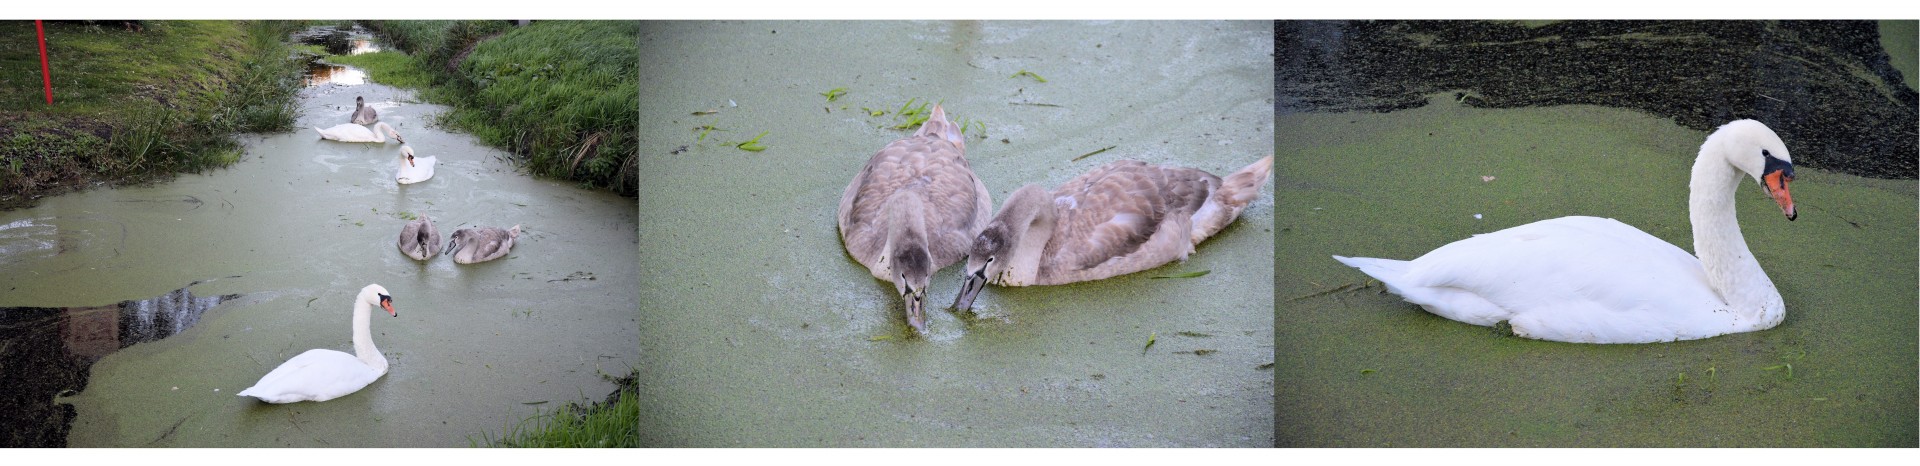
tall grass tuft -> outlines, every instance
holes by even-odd
[[[504,148],[522,157],[533,174],[577,181],[585,185],[631,195],[637,193],[638,57],[638,23],[614,21],[544,21],[516,28],[503,21],[374,21],[367,24],[417,59],[415,63],[431,74],[436,87],[422,96],[455,108],[442,117],[442,123],[473,134],[487,144]]]
[[[482,432],[479,439],[469,439],[474,446],[534,448],[572,447],[579,448],[632,448],[638,446],[639,403],[637,397],[637,370],[624,377],[611,379],[620,387],[603,402],[583,406],[577,403],[570,403],[551,413],[539,414],[508,426],[497,438],[486,432]]]

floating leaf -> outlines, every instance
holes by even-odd
[[[1143,349],[1143,354],[1155,344],[1157,337],[1157,333],[1150,333],[1149,339]]]
[[[1210,273],[1210,270],[1201,270],[1201,271],[1177,273],[1175,274],[1149,277],[1153,279],[1174,278],[1194,278],[1206,275]]]
[[[869,338],[868,341],[882,341],[889,340],[893,338],[891,335],[880,335],[874,336]]]
[[[869,116],[874,117],[878,117],[884,115],[887,111],[873,109],[866,107],[861,107]]]
[[[1032,72],[1024,70],[1022,70],[1009,77],[1012,78],[1016,78],[1022,76],[1027,76],[1032,78],[1039,82],[1044,83],[1048,81],[1040,76]]]
[[[1198,332],[1186,331],[1181,331],[1176,334],[1180,336],[1191,337],[1212,337],[1212,334]]]
[[[1363,369],[1359,372],[1362,374],[1370,374],[1376,372],[1375,370],[1371,369]]]
[[[711,115],[719,113],[717,109],[711,109],[704,111],[698,111],[692,112],[692,115],[698,116]]]
[[[839,97],[847,93],[847,89],[843,87],[839,87],[820,94],[827,97],[827,102],[833,102]]]
[[[524,402],[521,404],[526,405],[538,405],[548,403],[549,401],[542,400],[544,401],[530,402]]]
[[[1107,146],[1107,147],[1084,154],[1074,158],[1069,161],[1076,161],[1110,150],[1118,146]]]

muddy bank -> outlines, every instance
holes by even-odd
[[[1395,111],[1424,106],[1427,95],[1446,91],[1469,107],[1506,108],[1586,104],[1639,110],[1668,118],[1685,127],[1705,131],[1735,119],[1754,117],[1778,131],[1793,152],[1795,164],[1878,178],[1915,178],[1919,99],[1889,59],[1874,21],[1693,21],[1689,22],[1567,21],[1532,27],[1514,22],[1427,21],[1364,21],[1342,22],[1279,21],[1276,28],[1276,91],[1281,112]]]

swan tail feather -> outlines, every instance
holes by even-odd
[[[1269,155],[1221,179],[1220,185],[1193,216],[1192,228],[1190,236],[1193,244],[1198,244],[1218,232],[1237,218],[1240,213],[1257,198],[1270,175],[1274,156]]]

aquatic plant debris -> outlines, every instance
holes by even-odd
[[[1783,364],[1764,368],[1762,370],[1775,371],[1784,368],[1787,380],[1793,380],[1793,370],[1791,364]]]
[[[701,132],[695,143],[702,142],[709,133],[715,131],[727,131],[723,129],[718,128],[711,124],[707,125],[701,125],[692,129],[701,131]]]
[[[827,97],[827,102],[833,102],[839,97],[846,94],[848,92],[846,88],[842,87],[838,87],[820,94]]]
[[[1157,333],[1150,333],[1150,336],[1143,350],[1143,354],[1155,344],[1157,337]]]
[[[1047,82],[1047,80],[1040,76],[1030,71],[1022,70],[1009,77],[1012,78],[1016,78],[1022,76],[1027,76],[1032,78],[1038,82],[1043,83]]]
[[[713,115],[718,113],[718,108],[701,111],[696,111],[692,112],[692,115],[697,116]]]
[[[1069,161],[1078,161],[1085,158],[1098,154],[1102,153],[1115,148],[1116,146],[1109,146],[1075,157]]]
[[[1210,273],[1210,270],[1200,270],[1202,271],[1187,272],[1149,277],[1152,279],[1177,278],[1194,278],[1206,275]]]
[[[868,339],[868,341],[883,341],[892,339],[892,335],[876,335],[878,336],[873,336]]]
[[[764,131],[750,140],[736,144],[734,146],[745,151],[757,152],[765,150],[767,147],[757,142],[768,133]]]

